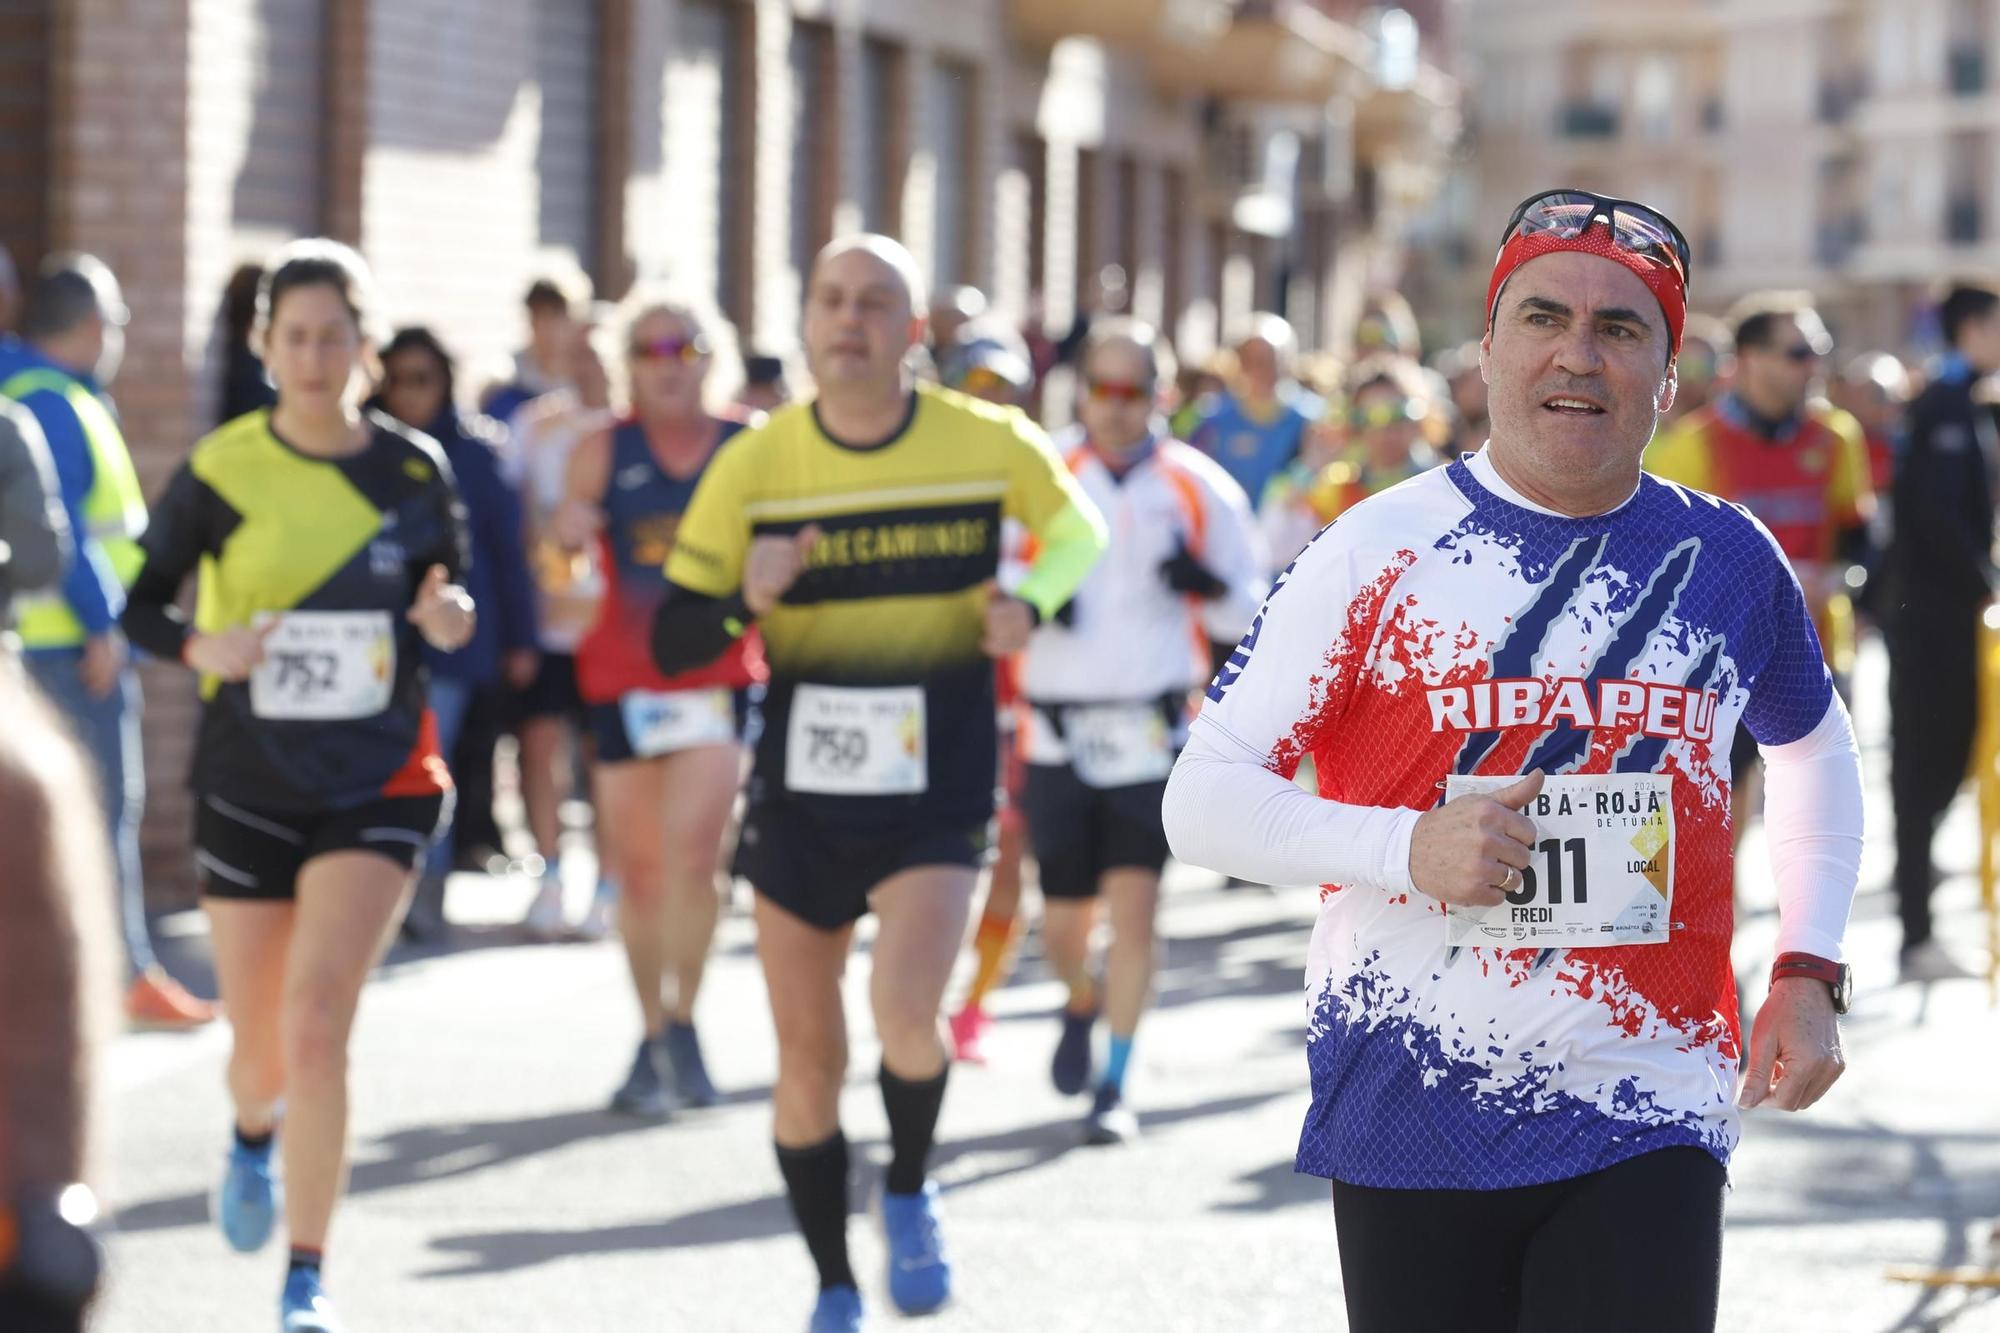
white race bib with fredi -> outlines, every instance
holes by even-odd
[[[620,697],[619,705],[628,741],[635,756],[647,759],[702,746],[734,743],[736,735],[734,700],[731,692],[723,687],[682,691],[632,691]]]
[[[253,671],[249,680],[252,711],[259,718],[278,720],[348,721],[376,716],[389,708],[396,676],[396,645],[391,613],[291,611],[276,617],[277,626],[264,639],[264,659]],[[258,629],[272,622],[269,615],[257,618]]]
[[[919,794],[927,789],[926,712],[922,687],[854,688],[802,684],[793,692],[787,732],[786,788],[797,793],[866,796]]]
[[[1531,863],[1521,874],[1521,883],[1501,904],[1489,908],[1447,907],[1448,947],[1583,948],[1665,943],[1670,939],[1674,852],[1671,777],[1660,773],[1548,776],[1539,795],[1522,810],[1537,827]],[[1446,799],[1489,793],[1520,781],[1517,776],[1452,776],[1446,780]]]
[[[1126,786],[1164,780],[1171,771],[1174,758],[1166,720],[1158,706],[1149,704],[1070,707],[1061,709],[1062,733],[1068,748],[1072,769],[1086,786],[1100,789]]]

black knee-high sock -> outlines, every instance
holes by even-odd
[[[892,1157],[884,1187],[891,1193],[914,1194],[923,1188],[949,1070],[949,1063],[933,1078],[921,1081],[905,1080],[883,1066],[879,1078],[890,1133]]]
[[[837,1131],[830,1139],[800,1149],[774,1145],[791,1208],[819,1273],[821,1288],[856,1285],[848,1257],[847,1238],[849,1151],[843,1134]]]

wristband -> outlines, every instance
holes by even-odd
[[[1849,965],[1802,952],[1788,952],[1778,956],[1773,965],[1771,975],[1772,982],[1791,977],[1798,977],[1821,981],[1828,986],[1832,994],[1833,1006],[1836,1014],[1846,1014],[1850,1008],[1852,996],[1852,973]]]

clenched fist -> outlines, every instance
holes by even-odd
[[[995,582],[986,583],[987,599],[984,616],[985,624],[982,648],[987,655],[996,659],[1010,656],[1025,649],[1036,622],[1035,613],[1027,602],[1001,591]]]
[[[770,611],[803,573],[810,550],[823,534],[818,524],[810,524],[790,536],[764,536],[753,539],[746,557],[743,580],[743,598],[752,613],[761,617]]]

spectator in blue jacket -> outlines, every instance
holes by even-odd
[[[459,411],[454,398],[454,362],[438,338],[426,327],[400,329],[385,347],[379,405],[402,422],[432,436],[443,449],[466,507],[472,562],[464,583],[477,605],[497,610],[480,618],[472,640],[454,653],[425,649],[430,673],[430,704],[437,721],[441,753],[452,755],[474,704],[502,688],[524,690],[534,679],[538,662],[535,588],[527,562],[520,501],[501,473],[502,428],[489,418]],[[411,916],[412,932],[421,935],[442,926],[442,887],[453,860],[452,826],[448,818],[426,862]]]

